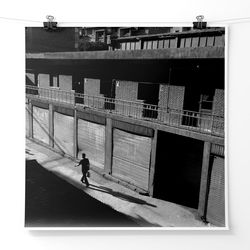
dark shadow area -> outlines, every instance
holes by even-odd
[[[54,143],[61,152],[62,154],[66,154],[66,153],[57,141],[58,140],[54,137],[51,137],[51,136],[48,130],[50,129],[48,128],[47,128],[41,124],[40,119],[39,121],[39,117],[38,119],[35,114],[29,110],[30,109],[26,107],[26,109],[29,113],[30,115],[32,114],[33,121],[36,121],[39,126],[43,131],[44,132],[45,132],[49,139],[50,140],[52,139]],[[34,138],[36,139],[40,141],[38,138]]]
[[[29,149],[25,149],[25,153],[29,155],[35,155],[31,153]]]
[[[154,197],[162,199],[185,206],[197,209],[198,207],[201,176],[203,149],[203,142],[201,141],[186,137],[159,131],[158,137],[157,148],[156,164],[154,184]]]
[[[116,211],[91,197],[82,191],[56,176],[38,164],[36,160],[26,160],[26,186],[25,209],[25,226],[28,227],[32,226],[33,227],[137,227],[140,226],[130,218]],[[147,224],[146,226],[156,226]]]
[[[146,206],[156,207],[155,205],[148,203],[145,201],[135,197],[125,194],[118,192],[115,191],[109,188],[101,186],[98,186],[91,184],[90,185],[88,188],[105,193],[112,195],[120,199],[131,202],[142,205],[148,205]]]

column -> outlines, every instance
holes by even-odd
[[[156,159],[156,155],[157,141],[158,131],[156,128],[154,131],[154,136],[152,140],[151,158],[150,162],[149,179],[149,184],[148,186],[149,194],[152,198],[153,195],[154,187],[154,181],[155,169]]]
[[[49,143],[50,147],[54,147],[54,117],[53,104],[50,103],[49,106]]]
[[[111,174],[112,170],[112,146],[113,140],[112,123],[112,119],[108,118],[106,119],[105,136],[105,159],[104,172],[108,174]]]
[[[28,100],[28,105],[29,117],[28,115],[29,119],[29,137],[32,138],[33,138],[33,106],[30,100]]]
[[[206,209],[208,196],[209,186],[209,161],[210,157],[211,143],[209,142],[204,142],[203,159],[202,166],[201,179],[200,188],[199,201],[198,212],[201,217],[205,216],[206,214]]]
[[[77,111],[78,110],[74,109],[74,129],[73,134],[74,132],[73,137],[73,153],[75,158],[77,158],[78,154],[77,146],[78,138],[78,124]]]

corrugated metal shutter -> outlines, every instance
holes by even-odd
[[[78,119],[78,158],[81,158],[81,153],[85,153],[87,158],[89,159],[91,165],[93,165],[102,169],[104,168],[105,143],[105,126],[80,119]]]
[[[148,190],[149,169],[150,163],[151,144],[152,140],[150,137],[136,135],[129,133],[116,129],[114,129],[113,134],[113,158],[112,175],[121,179],[127,181],[132,184],[145,190]]]
[[[219,226],[225,226],[225,194],[224,189],[225,191],[224,172],[224,158],[220,156],[217,156],[213,155],[214,158],[213,161],[210,180],[210,185],[208,198],[207,215],[207,220],[213,224]]]
[[[33,106],[33,136],[34,138],[43,142],[47,144],[49,144],[49,110]]]
[[[74,125],[74,118],[71,116],[66,115],[56,112],[54,112],[54,142],[55,148],[59,149],[59,150],[68,155],[73,156],[73,150],[74,146],[73,145]]]
[[[161,85],[159,91],[159,104],[158,102],[159,107],[164,109],[169,108],[172,110],[171,113],[166,113],[166,111],[159,111],[158,119],[164,122],[172,124],[180,124],[181,118],[181,112],[180,112],[183,108],[184,99],[185,87],[183,86],[165,85]]]

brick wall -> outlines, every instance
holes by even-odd
[[[180,121],[181,117],[181,113],[177,111],[179,111],[183,109],[184,96],[185,88],[184,86],[162,85],[161,83],[159,90],[159,99],[158,106],[161,108],[165,110],[165,111],[161,110],[159,111],[158,115],[158,119],[164,122],[173,124],[181,122]],[[166,112],[166,108],[177,110],[170,113]]]

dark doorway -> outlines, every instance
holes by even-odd
[[[76,91],[74,92],[77,94],[84,94],[84,77],[78,74],[74,74],[76,75],[73,75],[73,80],[72,89]],[[75,99],[75,103],[83,104],[84,102],[84,98],[78,97],[76,95]]]
[[[138,95],[137,99],[139,100],[143,100],[145,104],[144,106],[143,113],[143,117],[148,118],[157,118],[157,113],[156,106],[154,105],[158,105],[159,97],[159,84],[145,83],[139,83],[138,88]]]
[[[186,137],[159,131],[158,136],[157,146],[156,165],[154,181],[154,197],[158,198],[182,205],[193,208],[198,208],[201,175],[203,152],[203,148],[204,142],[187,137]]]

